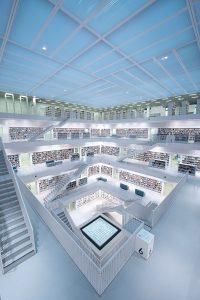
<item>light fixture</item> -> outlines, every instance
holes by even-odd
[[[43,51],[47,51],[47,47],[45,46],[43,46],[42,49]]]
[[[160,59],[162,60],[167,60],[168,58],[168,56],[165,56]]]

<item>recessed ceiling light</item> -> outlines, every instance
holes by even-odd
[[[162,60],[167,60],[168,58],[168,56],[165,56],[160,59]]]
[[[47,51],[47,47],[45,46],[43,46],[42,49],[43,51]]]
[[[124,93],[128,94],[130,92],[127,91]]]
[[[64,93],[65,92],[68,90],[64,89]]]

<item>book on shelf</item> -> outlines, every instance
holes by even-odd
[[[74,152],[74,148],[72,148],[68,149],[54,150],[50,151],[34,152],[32,155],[32,162],[33,164],[37,164],[44,163],[49,160],[65,160],[70,158],[70,154],[71,156]]]
[[[119,175],[119,179],[125,181],[132,183],[135,185],[137,185],[156,192],[161,193],[162,191],[162,182],[156,179],[151,178],[143,176],[133,173],[132,173],[125,171],[120,171]]]
[[[100,154],[98,153],[100,153],[100,146],[90,146],[86,147],[82,147],[81,150],[81,155],[84,156],[88,153]]]
[[[95,165],[88,168],[88,177],[96,174],[100,173],[100,166],[99,165]]]
[[[181,173],[188,173],[189,175],[193,175],[193,177],[196,173],[196,167],[194,166],[180,163],[178,166],[178,172]]]
[[[110,155],[119,156],[120,148],[118,147],[105,146],[101,146],[101,153],[104,154]]]
[[[9,127],[9,136],[11,140],[24,140],[29,139],[43,132],[43,128],[37,127]],[[44,138],[44,136],[45,135],[41,134],[40,138]]]
[[[11,165],[13,166],[20,167],[19,154],[15,154],[13,155],[9,155],[7,156],[9,161],[10,161]]]
[[[109,166],[102,165],[101,168],[101,173],[106,175],[112,177],[113,168],[111,167],[107,167]]]

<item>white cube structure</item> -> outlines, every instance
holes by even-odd
[[[143,229],[141,229],[136,236],[135,249],[136,252],[140,254],[140,255],[146,259],[148,259],[153,250],[154,240],[154,235],[151,233]]]

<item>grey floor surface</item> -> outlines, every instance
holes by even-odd
[[[5,275],[0,275],[0,300],[95,300],[100,298],[103,300],[135,300],[200,300],[200,183],[197,179],[187,183],[179,192],[173,204],[152,231],[155,235],[155,242],[154,251],[148,262],[135,255],[132,257],[119,273],[101,297],[98,296],[93,288],[84,276],[79,270],[47,227],[30,207],[29,210],[36,237],[38,250],[37,254]]]

